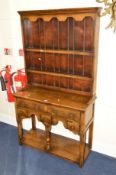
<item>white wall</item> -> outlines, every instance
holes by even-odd
[[[115,128],[116,122],[116,92],[115,94],[116,86],[116,77],[115,79],[116,71],[115,65],[116,63],[116,55],[115,51],[116,33],[114,34],[111,29],[105,30],[106,25],[107,26],[109,18],[105,17],[101,19],[101,24],[99,44],[99,54],[98,71],[97,90],[97,94],[98,98],[96,102],[95,119],[94,129],[93,150],[109,155],[116,157],[116,126]],[[74,7],[97,6],[101,6],[94,1],[96,0],[82,0],[84,1],[79,0],[75,1],[76,0],[53,0],[55,1],[47,0],[3,0],[5,1],[0,0],[0,59],[0,69],[7,64],[11,64],[14,71],[19,68],[23,67],[24,62],[23,61],[23,57],[18,57],[18,49],[22,48],[21,34],[20,25],[19,15],[17,13],[18,10],[26,10],[41,9],[64,8]],[[11,124],[16,125],[14,105],[13,103],[8,103],[6,99],[6,94],[0,91],[0,121],[2,121]],[[53,131],[59,133],[59,132],[63,134],[71,137],[76,138],[73,134],[63,128],[62,124],[59,124],[57,127],[53,127]],[[12,48],[13,52],[11,56],[4,55],[4,48],[8,48]],[[26,120],[24,126],[29,129],[30,125]],[[43,126],[39,124],[40,128]]]

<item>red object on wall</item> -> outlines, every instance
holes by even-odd
[[[9,54],[9,49],[8,48],[4,48],[4,54],[7,55]]]
[[[24,52],[23,49],[19,49],[19,56],[24,56]]]
[[[12,55],[12,49],[10,48],[4,48],[4,54],[7,55]]]

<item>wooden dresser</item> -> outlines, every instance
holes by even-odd
[[[96,96],[96,85],[97,63],[98,34],[99,32],[99,17],[100,9],[96,7],[94,8],[63,9],[49,10],[27,11],[20,11],[19,13],[21,18],[22,34],[24,50],[25,66],[27,77],[27,87],[20,91],[14,94],[16,107],[16,116],[18,127],[18,133],[19,143],[25,145],[50,153],[77,163],[81,166],[83,166],[85,160],[90,152],[92,145],[94,114],[94,107]],[[62,122],[64,127],[79,136],[79,141],[75,140],[59,135],[52,133],[52,126],[57,125],[59,121]],[[32,130],[23,133],[22,121],[28,118],[32,120]],[[45,127],[44,131],[36,128],[36,121],[42,122]]]

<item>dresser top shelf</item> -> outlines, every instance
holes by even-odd
[[[37,14],[42,15],[48,14],[46,15],[51,14],[51,15],[58,14],[66,14],[67,13],[71,14],[74,13],[72,14],[77,13],[94,13],[98,11],[98,14],[100,12],[101,8],[99,7],[93,7],[95,8],[91,7],[85,7],[87,8],[83,7],[85,8],[72,8],[58,9],[51,9],[47,10],[49,9],[45,10],[38,10],[24,11],[18,11],[19,14],[22,15],[28,14],[29,16],[29,14],[34,15],[39,15]]]
[[[21,16],[22,21],[24,19],[29,19],[31,21],[35,21],[39,19],[40,18],[41,18],[45,21],[49,21],[53,18],[57,18],[60,21],[65,21],[69,16],[75,19],[76,21],[77,19],[81,21],[82,20],[87,16],[91,16],[94,19],[96,15],[98,15],[100,12],[100,8],[98,7],[94,7],[96,8],[89,7],[91,8],[77,8],[61,9],[56,9],[46,10],[42,10],[26,11],[20,11],[18,12]]]
[[[90,103],[94,101],[96,97],[94,95],[93,97],[77,94],[70,93],[64,92],[58,91],[60,90],[55,90],[41,87],[37,86],[28,86],[21,91],[15,93],[14,96],[17,97],[21,98],[38,102],[46,104],[51,104],[56,106],[69,108],[77,110],[82,110],[82,111],[86,110],[86,109]]]

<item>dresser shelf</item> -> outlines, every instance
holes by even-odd
[[[69,50],[59,50],[55,49],[57,50],[49,49],[39,49],[35,48],[37,49],[33,48],[25,48],[24,50],[29,52],[33,52],[48,53],[52,53],[56,54],[54,53],[59,54],[68,54],[77,55],[90,56],[94,56],[94,52],[90,51],[83,51]]]
[[[45,71],[41,71],[29,69],[27,69],[27,72],[38,74],[42,74],[55,76],[62,77],[70,78],[77,79],[85,80],[86,81],[87,80],[91,82],[92,80],[93,79],[85,76],[74,75],[70,74],[66,74],[51,72]]]

